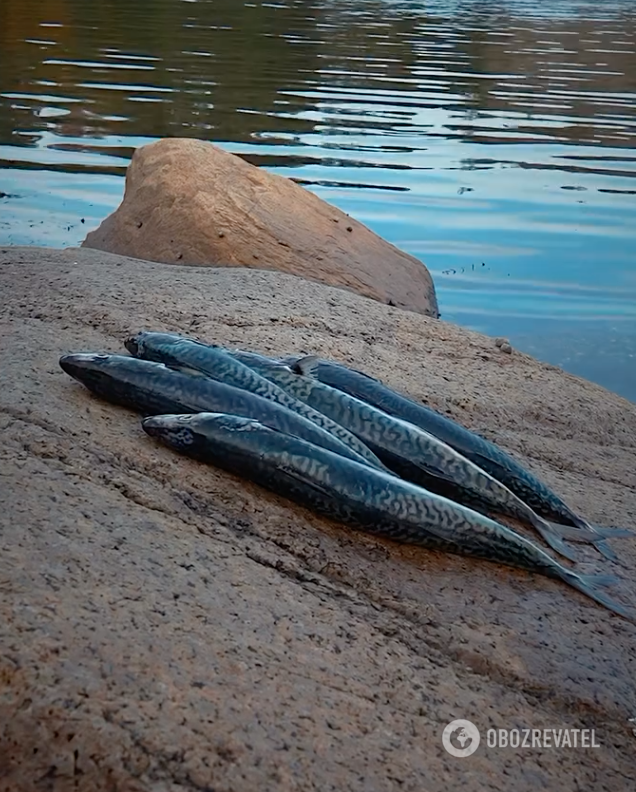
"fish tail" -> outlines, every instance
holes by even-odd
[[[592,524],[578,515],[569,511],[568,516],[573,526],[584,531],[590,532],[602,538],[610,538],[614,537],[634,535],[634,531],[626,528],[618,528],[616,527],[606,528]]]
[[[549,546],[557,553],[571,561],[577,561],[577,556],[565,543],[559,531],[555,529],[561,526],[555,526],[547,521],[541,521],[536,524],[536,528]]]
[[[576,542],[595,543],[607,539],[634,536],[633,532],[628,529],[618,528],[606,528],[598,526],[594,526],[582,527],[550,522],[551,528],[564,539]]]
[[[633,530],[627,528],[611,527],[607,528],[593,525],[592,529],[597,536],[604,538],[615,538],[626,537],[635,535]]]
[[[593,540],[595,548],[606,558],[613,561],[621,561],[617,555],[604,540],[610,538],[616,538],[634,536],[633,531],[623,528],[605,528],[598,526],[590,526],[595,533],[596,536],[600,537],[600,541]]]
[[[636,624],[636,613],[617,602],[599,589],[615,584],[617,580],[616,576],[603,574],[602,575],[592,574],[578,574],[564,568],[560,577],[566,582],[584,594],[611,611]]]
[[[617,555],[604,540],[593,542],[595,549],[605,558],[612,561],[619,561],[619,557]]]
[[[586,527],[578,527],[549,522],[552,532],[552,536],[557,535],[561,538],[576,542],[589,543],[593,544],[600,554],[609,560],[618,561],[619,559],[617,555],[605,541],[609,538],[617,538],[633,535],[628,529],[612,528],[604,528],[592,526]],[[553,548],[558,552],[559,548]],[[550,543],[549,539],[545,539]]]

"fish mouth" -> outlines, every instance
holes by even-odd
[[[62,355],[59,360],[60,367],[68,374],[72,377],[77,378],[85,374],[87,370],[91,370],[95,365],[108,360],[109,355],[105,354],[85,353],[70,354]]]
[[[159,416],[153,416],[142,419],[141,424],[144,431],[151,437],[160,437],[165,430],[164,424],[156,420]]]
[[[196,444],[196,433],[188,426],[188,422],[195,416],[192,413],[187,415],[161,415],[151,416],[143,419],[141,423],[143,430],[151,437],[158,439],[171,446],[179,450],[191,449]]]
[[[62,369],[66,373],[71,376],[75,376],[77,369],[76,361],[75,360],[77,356],[68,354],[69,355],[64,355],[59,358],[59,364]]]
[[[168,432],[177,430],[188,423],[193,419],[195,414],[164,414],[160,415],[155,415],[144,418],[141,423],[144,431],[153,436],[163,435]]]
[[[135,334],[137,335],[132,335],[125,339],[124,344],[125,347],[130,354],[136,357],[139,355],[141,348],[140,338],[140,334]]]

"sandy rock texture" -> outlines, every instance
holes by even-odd
[[[320,518],[237,478],[178,456],[145,436],[134,413],[100,402],[60,370],[57,357],[68,351],[121,351],[125,335],[144,327],[191,333],[201,338],[269,353],[314,352],[352,363],[448,413],[516,454],[592,520],[602,524],[636,526],[636,405],[513,350],[504,355],[488,337],[287,274],[240,269],[207,269],[142,262],[91,250],[1,249],[0,255],[0,790],[14,792],[162,792],[295,790],[472,792],[579,788],[620,792],[633,789],[636,743],[628,718],[636,716],[636,627],[557,582],[504,567],[381,541]],[[600,747],[592,749],[491,748],[486,729],[594,728]],[[592,549],[580,548],[582,571],[614,571],[624,579],[616,598],[636,602],[636,540],[615,540],[624,567],[605,562]],[[470,718],[482,732],[482,744],[470,758],[452,758],[441,746],[442,729],[455,718]]]
[[[242,267],[277,270],[348,289],[382,302],[437,317],[437,303],[432,278],[422,262],[385,241],[368,228],[289,179],[268,172],[212,144],[190,139],[164,139],[137,149],[127,170],[125,195],[120,207],[87,236],[82,246],[158,262],[207,266]]]

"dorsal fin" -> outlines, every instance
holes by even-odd
[[[310,377],[315,377],[317,368],[320,362],[319,356],[313,355],[307,355],[292,363],[290,367],[295,373]]]

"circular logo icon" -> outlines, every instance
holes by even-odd
[[[459,719],[451,722],[444,728],[442,736],[442,742],[445,749],[448,753],[456,757],[462,758],[472,755],[477,749],[480,743],[480,733],[476,726],[470,721],[463,719]]]

